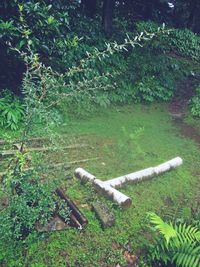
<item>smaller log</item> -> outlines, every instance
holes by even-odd
[[[71,214],[73,222],[74,223],[77,225],[78,225],[77,222],[79,223],[79,227],[82,226],[86,225],[88,222],[87,220],[81,212],[77,207],[73,201],[64,193],[63,189],[59,188],[57,188],[56,191],[57,195],[66,202],[71,211]]]
[[[98,202],[92,204],[92,208],[94,211],[97,217],[100,221],[102,226],[104,229],[108,227],[111,227],[115,222],[115,218],[113,214],[108,208],[105,204]]]
[[[70,215],[70,223],[69,221],[70,226],[72,226],[79,229],[82,229],[83,227],[79,221],[78,220],[72,212]]]
[[[177,157],[173,159],[166,162],[155,167],[151,167],[143,170],[132,173],[119,177],[106,181],[106,184],[115,188],[119,188],[124,184],[128,182],[133,183],[141,182],[142,181],[150,178],[154,176],[158,176],[158,175],[168,171],[181,165],[182,165],[183,161],[180,157]]]

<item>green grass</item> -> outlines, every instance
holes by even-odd
[[[67,155],[61,153],[60,158],[65,161],[80,158],[99,157],[99,160],[78,165],[104,180],[148,167],[157,165],[174,157],[179,156],[183,158],[185,164],[177,169],[145,182],[135,185],[126,185],[120,190],[132,198],[133,204],[129,209],[123,210],[118,207],[112,202],[96,194],[91,187],[81,185],[76,178],[69,180],[63,179],[62,183],[68,194],[78,205],[88,219],[89,223],[84,231],[72,229],[51,234],[49,238],[30,245],[25,257],[19,260],[26,266],[34,267],[53,266],[64,266],[68,263],[70,267],[85,266],[89,267],[102,266],[115,266],[118,262],[123,264],[123,250],[127,244],[131,245],[134,254],[140,255],[151,238],[148,230],[146,212],[151,211],[163,215],[177,208],[190,207],[197,193],[198,177],[197,173],[200,168],[200,152],[193,141],[180,136],[163,105],[156,105],[146,106],[139,105],[135,106],[111,107],[105,110],[100,109],[92,116],[85,119],[69,119],[65,125],[56,130],[62,134],[70,136],[65,141],[88,143],[90,147],[76,150]],[[91,203],[99,199],[107,204],[116,216],[116,225],[108,229],[102,230],[99,223],[91,209]],[[21,266],[15,262],[13,266]]]

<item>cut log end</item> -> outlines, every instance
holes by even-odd
[[[122,204],[121,202],[121,207],[125,209],[130,207],[132,204],[132,199],[131,198],[127,198]]]

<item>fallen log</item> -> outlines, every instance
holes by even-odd
[[[128,207],[131,205],[132,201],[129,197],[115,189],[120,187],[124,184],[130,182],[134,183],[139,182],[146,180],[170,170],[179,166],[182,165],[183,161],[180,157],[176,157],[176,158],[159,165],[155,167],[151,167],[137,172],[132,173],[122,176],[110,180],[104,181],[102,181],[98,179],[93,175],[81,168],[77,168],[75,171],[75,176],[81,180],[82,181],[91,182],[89,183],[93,184],[97,191],[103,193],[107,196],[113,200],[118,204],[123,207]]]
[[[51,139],[47,137],[31,137],[33,138],[26,139],[26,142],[41,141],[48,141]],[[22,141],[18,139],[19,140],[6,140],[0,139],[0,145],[12,144],[16,143],[20,143]]]
[[[36,229],[40,232],[47,232],[63,230],[68,229],[69,225],[76,228],[81,229],[89,222],[87,220],[74,203],[64,192],[62,188],[57,188],[55,191],[55,195],[60,199],[64,200],[65,204],[69,210],[69,221],[60,214],[59,204],[57,207],[57,210],[53,216],[48,223],[44,225],[37,223],[36,225]]]
[[[121,206],[125,208],[129,207],[132,203],[132,201],[129,197],[124,194],[120,192],[114,188],[108,185],[104,182],[98,179],[93,175],[81,168],[77,168],[75,171],[75,176],[80,179],[84,181],[89,181],[94,185],[97,190],[98,191],[104,194],[113,200]]]
[[[74,202],[64,193],[63,189],[59,188],[56,189],[56,194],[62,199],[66,202],[67,206],[69,207],[71,211],[70,218],[75,227],[81,228],[82,227],[88,223],[87,219],[84,216],[81,212],[76,206]]]
[[[156,176],[179,166],[182,165],[183,161],[180,157],[177,157],[173,159],[157,166],[155,167],[146,168],[146,169],[132,173],[122,176],[109,180],[105,182],[106,184],[115,188],[120,188],[124,184],[129,182],[131,183],[135,183],[140,182],[146,179]]]

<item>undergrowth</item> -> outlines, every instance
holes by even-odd
[[[173,223],[175,224],[165,222],[157,215],[154,213],[149,213],[150,222],[154,225],[154,227],[160,234],[156,240],[155,244],[151,247],[150,257],[152,262],[158,262],[162,263],[162,262],[166,265],[170,263],[176,266],[189,267],[195,267],[199,266],[200,262],[200,230],[197,226],[189,225],[185,223]]]

